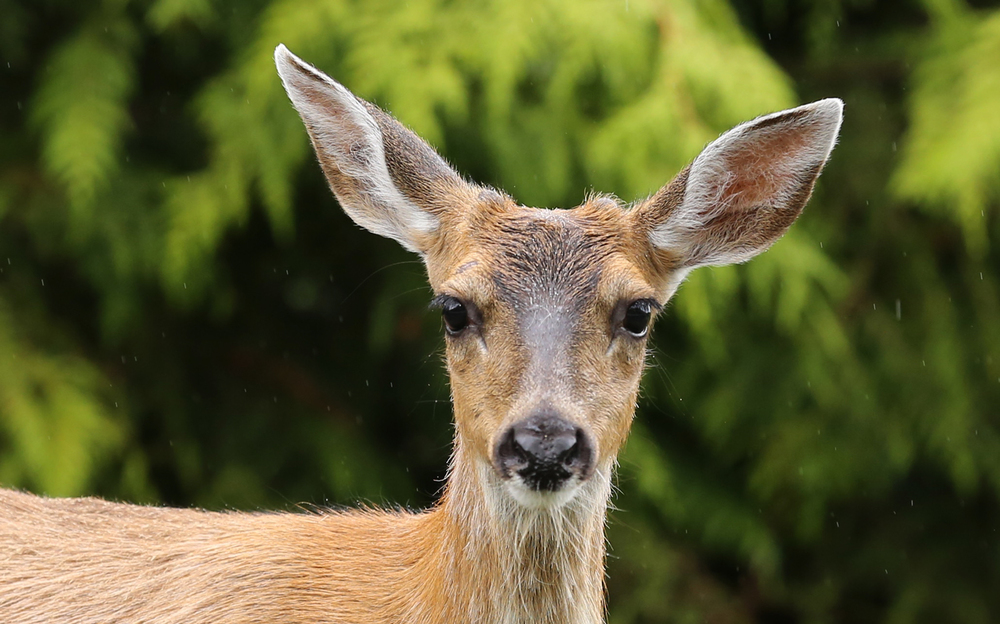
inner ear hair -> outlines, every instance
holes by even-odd
[[[639,222],[647,228],[650,244],[675,258],[674,266],[687,268],[743,262],[764,251],[784,234],[801,212],[811,194],[815,183],[835,144],[841,123],[843,102],[832,98],[758,118],[728,131],[706,147],[690,166],[637,210]]]
[[[280,44],[275,51],[275,61],[284,86],[293,105],[301,117],[330,186],[344,210],[358,225],[377,234],[395,239],[408,249],[423,253],[432,245],[439,228],[439,217],[451,206],[459,204],[456,198],[472,194],[470,187],[430,146],[388,114],[351,93],[348,89],[294,55]]]

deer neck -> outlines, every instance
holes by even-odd
[[[526,509],[507,494],[490,466],[465,456],[459,443],[452,462],[452,472],[438,508],[424,516],[426,521],[437,526],[423,534],[434,536],[423,548],[425,555],[414,567],[415,579],[434,568],[442,582],[416,589],[421,605],[446,605],[451,618],[441,619],[442,613],[417,615],[423,608],[417,605],[409,621],[421,623],[445,621],[508,624],[520,623],[557,624],[596,624],[604,620],[604,569],[605,547],[604,527],[610,490],[610,468],[596,471],[571,501],[557,508]]]

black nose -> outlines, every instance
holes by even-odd
[[[574,474],[583,479],[590,476],[593,460],[592,446],[583,430],[562,418],[553,409],[540,411],[510,427],[498,441],[494,454],[495,466],[502,476],[508,478],[515,474],[519,475],[528,486],[537,491],[556,491]]]

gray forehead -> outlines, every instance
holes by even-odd
[[[534,211],[528,214],[505,220],[499,224],[498,244],[492,251],[491,276],[498,299],[515,313],[517,333],[530,361],[525,380],[533,384],[556,385],[554,379],[571,368],[569,353],[573,346],[582,315],[594,303],[605,259],[612,251],[611,237],[561,211]]]
[[[577,311],[595,296],[601,273],[602,261],[609,251],[605,237],[586,230],[584,226],[562,211],[541,211],[505,220],[499,224],[498,244],[491,255],[495,257],[491,274],[498,296],[516,310],[525,311],[540,307],[553,307]]]

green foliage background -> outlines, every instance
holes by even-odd
[[[301,124],[280,88],[270,55],[279,42],[393,113],[437,146],[461,171],[535,206],[573,206],[592,188],[633,200],[657,189],[721,131],[755,115],[832,95],[847,102],[842,139],[804,217],[771,251],[745,266],[700,270],[685,285],[658,326],[635,431],[621,459],[620,492],[609,525],[610,622],[825,623],[995,622],[1000,620],[1000,121],[1000,8],[955,0],[497,0],[478,2],[435,0],[0,0],[0,483],[51,495],[97,495],[135,502],[250,509],[368,501],[419,507],[431,504],[444,474],[452,431],[440,333],[419,262],[394,244],[359,231],[339,212],[314,162]]]

